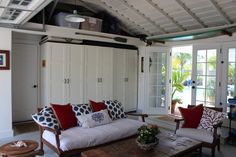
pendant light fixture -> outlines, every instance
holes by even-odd
[[[76,8],[77,8],[76,1],[76,0],[75,1],[75,10],[73,10],[73,14],[68,14],[70,15],[65,16],[65,20],[69,22],[76,23],[84,22],[86,20],[79,15],[78,14]]]

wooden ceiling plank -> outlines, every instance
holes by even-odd
[[[174,24],[182,31],[187,30],[175,20],[174,19],[173,17],[172,17],[161,8],[160,7],[159,5],[155,3],[151,0],[146,0],[149,4],[161,13],[167,18]]]
[[[131,5],[126,1],[128,0],[122,0],[118,1],[120,2],[130,9],[132,10],[137,14],[143,18],[156,27],[163,33],[168,33],[165,29],[161,27],[157,24],[144,14],[142,13],[132,5]]]
[[[110,11],[114,14],[118,16],[120,18],[126,21],[126,22],[136,26],[136,30],[137,29],[141,32],[143,32],[147,34],[147,35],[151,35],[152,33],[147,30],[140,25],[138,24],[134,21],[127,17],[123,14],[122,14],[112,6],[108,4],[103,0],[97,0],[101,3],[102,3],[104,8]],[[129,30],[129,31],[133,32],[130,30]],[[85,1],[87,0],[83,0]]]
[[[176,1],[189,15],[197,22],[204,28],[205,28],[209,27],[205,24],[203,24],[205,23],[201,21],[190,9],[180,0],[176,0]]]
[[[226,14],[220,7],[215,0],[209,0],[218,12],[220,14],[227,24],[232,24],[233,22]]]

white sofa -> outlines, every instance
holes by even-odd
[[[40,129],[41,141],[40,149],[43,150],[43,144],[45,144],[57,153],[59,157],[69,156],[71,155],[78,154],[83,151],[89,149],[96,147],[100,145],[107,144],[119,140],[127,138],[132,137],[137,134],[137,129],[147,123],[137,120],[126,118],[112,121],[111,123],[91,128],[74,127],[66,130],[56,130],[38,125]],[[141,116],[143,120],[148,115],[142,114],[132,114],[132,116]]]

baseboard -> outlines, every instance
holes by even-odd
[[[13,130],[9,130],[7,131],[1,131],[0,134],[0,139],[11,137],[13,137]]]

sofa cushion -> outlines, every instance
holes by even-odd
[[[107,109],[99,111],[98,112],[94,112],[89,114],[85,114],[80,116],[77,116],[77,118],[83,128],[89,128],[101,125],[107,124],[112,122],[112,120],[109,115]]]
[[[77,119],[74,112],[72,110],[72,106],[70,104],[64,105],[55,104],[51,104],[53,111],[56,116],[57,119],[59,123],[61,128],[64,130],[65,130],[72,127],[77,126]]]
[[[91,107],[93,112],[97,112],[98,111],[107,109],[107,107],[104,102],[97,102],[90,100],[90,105]]]
[[[104,101],[105,105],[106,105],[110,116],[111,116],[112,120],[120,119],[122,118],[126,118],[126,116],[124,112],[123,106],[122,105],[119,101],[115,100],[114,101],[112,100],[107,100],[109,101]]]
[[[185,108],[179,107],[179,110],[181,114],[184,119],[184,124],[181,126],[184,128],[197,128],[200,122],[203,112],[203,106],[202,104],[200,105],[195,106],[197,107],[189,108]]]
[[[213,133],[205,130],[200,129],[188,128],[181,128],[177,130],[176,133],[178,136],[182,136],[190,138],[204,142],[211,143],[213,142]]]
[[[199,124],[198,129],[205,129],[205,130],[213,132],[214,130],[213,126],[219,123],[224,119],[226,118],[226,114],[222,112],[220,112],[204,107],[204,109],[202,117]]]
[[[59,129],[59,127],[60,129],[59,124],[51,108],[51,107],[46,106],[38,113],[32,114],[32,117],[35,122],[44,127],[48,127],[54,129]]]
[[[131,136],[137,134],[137,129],[146,123],[138,121],[137,120],[127,119],[120,119],[118,120],[112,121],[112,123],[91,128],[74,127],[66,130],[61,131],[60,140],[60,148],[64,151],[66,151],[78,148],[85,148],[93,146],[95,146],[113,141]],[[49,131],[45,130],[43,134],[43,138],[45,139],[55,146],[56,146],[55,135]]]
[[[86,104],[72,104],[72,109],[75,113],[77,117],[78,116],[85,114],[88,114],[92,112],[90,105]]]

